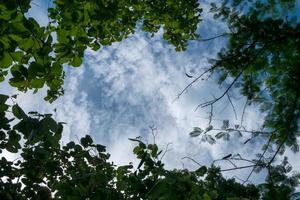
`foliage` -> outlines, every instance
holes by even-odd
[[[162,150],[159,150],[156,144],[146,144],[138,139],[129,139],[137,144],[133,151],[140,163],[135,170],[131,163],[124,166],[117,166],[110,162],[105,146],[93,142],[92,138],[88,135],[80,139],[80,143],[70,142],[65,145],[61,145],[61,136],[63,128],[63,123],[55,121],[50,114],[40,114],[36,112],[25,113],[17,104],[10,105],[7,103],[9,96],[0,95],[0,105],[2,109],[0,113],[1,120],[0,129],[0,150],[12,153],[17,159],[11,161],[2,156],[0,163],[0,199],[105,199],[189,199],[226,199],[230,200],[237,199],[258,199],[262,197],[266,199],[275,199],[274,195],[281,195],[279,199],[286,199],[291,195],[298,183],[299,174],[291,178],[285,176],[286,170],[292,171],[286,159],[282,165],[272,168],[272,177],[264,184],[257,186],[251,184],[245,185],[239,183],[232,179],[226,179],[222,177],[220,170],[213,165],[209,168],[201,166],[196,171],[190,171],[183,169],[168,170],[164,168]],[[10,97],[13,103],[15,97]],[[11,126],[12,121],[15,125]]]
[[[0,153],[10,152],[14,155],[21,155],[15,161],[9,161],[3,156],[0,161],[0,199],[7,199],[203,199],[207,200],[214,199],[286,199],[300,195],[293,190],[299,183],[299,173],[290,174],[291,168],[286,157],[281,164],[275,166],[273,162],[279,153],[283,153],[286,145],[296,152],[300,150],[298,145],[300,108],[299,95],[300,70],[299,66],[300,28],[291,11],[295,1],[261,1],[236,0],[223,2],[221,6],[212,3],[211,12],[215,13],[215,18],[227,22],[230,33],[220,35],[229,37],[227,47],[221,50],[216,59],[211,60],[212,66],[207,72],[220,72],[220,85],[228,80],[233,80],[221,96],[200,106],[211,106],[225,96],[233,86],[239,88],[243,96],[247,97],[247,104],[257,103],[266,117],[261,131],[248,131],[241,126],[230,127],[229,121],[224,120],[223,126],[213,138],[209,133],[215,130],[211,124],[204,131],[196,126],[189,136],[194,137],[202,135],[202,140],[213,144],[220,138],[227,140],[233,132],[241,136],[246,131],[254,136],[263,135],[270,139],[257,159],[247,161],[252,163],[250,177],[253,171],[268,170],[266,182],[258,186],[241,184],[232,179],[224,179],[221,174],[222,170],[213,165],[209,167],[201,166],[195,172],[182,169],[166,170],[162,161],[162,153],[155,144],[146,144],[138,139],[129,139],[138,143],[133,151],[140,163],[135,170],[132,164],[124,166],[117,166],[110,162],[104,145],[95,144],[89,135],[80,139],[80,143],[70,142],[65,145],[60,144],[64,124],[55,121],[50,114],[40,114],[36,112],[25,113],[14,101],[15,96],[0,95]],[[64,71],[63,66],[68,65],[76,67],[82,65],[84,52],[88,48],[97,50],[104,46],[124,40],[139,27],[144,31],[153,34],[162,28],[164,40],[174,45],[177,51],[186,49],[188,40],[197,39],[196,31],[202,10],[196,0],[159,0],[155,1],[141,0],[96,1],[92,0],[53,0],[54,6],[49,9],[49,24],[43,28],[35,19],[26,15],[30,7],[31,0],[0,0],[0,82],[5,81],[5,77],[10,77],[9,84],[21,91],[33,90],[37,92],[40,88],[47,87],[48,93],[44,100],[52,102],[63,94]],[[220,160],[246,160],[239,155],[229,154]],[[266,157],[265,152],[277,143],[277,147],[272,157]],[[201,73],[186,89],[202,77]],[[7,104],[9,97],[13,103]],[[240,169],[236,167],[230,170]]]
[[[0,126],[1,140],[1,151],[7,150],[19,158],[10,161],[2,156],[0,164],[1,179],[0,184],[0,199],[101,199],[240,199],[244,198],[251,199],[259,199],[259,189],[253,185],[243,186],[232,179],[228,180],[224,179],[217,168],[213,167],[207,169],[204,165],[195,171],[189,171],[185,169],[166,170],[160,158],[161,152],[155,143],[147,145],[138,139],[130,139],[138,144],[133,151],[140,162],[137,169],[133,169],[133,165],[117,166],[108,161],[110,155],[105,151],[105,146],[94,144],[92,138],[88,135],[80,139],[80,144],[70,142],[65,145],[60,145],[62,129],[62,123],[57,122],[49,115],[43,115],[33,111],[27,114],[16,104],[11,106],[5,103],[9,96],[1,95],[1,102],[1,122]],[[7,117],[11,111],[14,118],[10,119]],[[15,120],[15,125],[11,127],[10,122]]]
[[[300,46],[300,25],[296,22],[294,18],[277,18],[265,16],[261,16],[257,9],[257,5],[253,10],[246,14],[235,11],[224,5],[219,8],[214,4],[211,11],[216,13],[216,17],[222,18],[227,21],[228,26],[231,31],[227,48],[220,51],[218,58],[212,61],[214,71],[221,72],[220,82],[222,83],[228,77],[234,78],[227,90],[234,86],[240,88],[241,94],[248,98],[248,104],[255,103],[261,106],[261,112],[267,113],[266,115],[263,127],[273,133],[272,140],[282,148],[286,145],[296,152],[300,150],[297,141],[299,134],[300,104],[300,91],[297,85],[300,81],[300,70],[299,66]]]
[[[183,1],[183,0],[168,1],[162,0],[157,1],[127,0],[110,1],[110,0],[99,1],[89,0],[80,1],[68,0],[57,0],[53,1],[54,5],[49,11],[49,24],[43,28],[34,18],[25,16],[30,8],[31,0],[0,0],[0,24],[1,28],[0,33],[0,82],[4,81],[6,76],[10,72],[12,76],[9,80],[10,85],[17,88],[21,91],[26,91],[31,88],[36,92],[46,85],[48,89],[48,94],[44,99],[51,102],[63,94],[64,71],[62,66],[65,64],[76,67],[81,65],[85,48],[90,48],[97,51],[101,46],[105,46],[122,40],[126,38],[135,31],[137,23],[141,23],[142,30],[154,34],[161,28],[164,30],[163,38],[167,41],[175,46],[177,51],[186,49],[187,41],[198,37],[195,33],[200,19],[201,10],[196,0]]]

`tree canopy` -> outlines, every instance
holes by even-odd
[[[296,1],[240,1],[225,1],[221,4],[211,3],[211,10],[217,20],[223,20],[228,26],[229,32],[210,38],[227,37],[228,43],[211,62],[211,67],[195,78],[191,82],[178,96],[179,97],[205,74],[219,73],[219,84],[230,81],[223,94],[197,107],[212,107],[233,88],[239,89],[241,94],[247,98],[246,106],[250,104],[257,104],[266,115],[261,131],[250,131],[252,138],[260,137],[267,141],[257,159],[250,160],[236,155],[228,155],[221,160],[247,160],[251,165],[245,167],[252,169],[248,179],[255,170],[267,169],[268,173],[265,183],[258,185],[240,183],[233,179],[226,179],[221,175],[222,170],[214,165],[208,166],[201,166],[195,171],[180,169],[166,170],[162,160],[164,153],[156,144],[147,144],[138,138],[130,138],[136,145],[133,152],[140,162],[136,168],[131,164],[123,166],[117,166],[108,161],[109,156],[104,146],[94,143],[89,135],[81,138],[79,144],[72,141],[62,146],[63,123],[55,121],[51,114],[41,114],[37,112],[26,113],[15,101],[16,97],[0,94],[0,153],[7,151],[20,156],[15,161],[9,161],[3,155],[0,161],[0,199],[151,199],[229,199],[286,199],[299,197],[295,190],[299,183],[300,173],[291,174],[292,168],[286,156],[279,164],[275,164],[276,157],[288,147],[295,152],[299,151],[298,139],[299,135],[300,100],[299,95],[300,70],[299,66],[300,50],[300,25],[293,11]],[[84,51],[88,48],[97,50],[104,46],[121,41],[140,28],[151,35],[163,29],[163,39],[173,45],[177,51],[184,51],[188,46],[188,40],[198,40],[197,29],[200,22],[201,6],[196,0],[160,0],[154,1],[132,0],[105,1],[83,0],[53,0],[53,6],[48,9],[49,23],[43,27],[34,19],[26,15],[32,2],[28,0],[0,0],[0,83],[8,79],[9,84],[21,91],[33,90],[37,93],[40,88],[47,87],[48,93],[44,100],[52,102],[63,94],[64,68],[68,66],[78,67],[83,63]],[[212,124],[204,131],[197,127],[189,134],[193,137],[202,135],[208,142],[214,143],[216,139],[229,137],[230,132],[250,132],[241,125],[231,128],[229,122],[225,120],[221,131],[212,137]],[[273,148],[273,154],[268,158],[265,152]],[[243,167],[235,166],[232,171]]]
[[[164,30],[163,38],[175,46],[177,51],[186,49],[187,41],[197,38],[196,30],[200,19],[201,10],[196,0],[186,1],[179,0],[173,1],[129,1],[125,0],[115,1],[66,1],[57,0],[53,1],[54,6],[49,9],[49,22],[47,26],[42,26],[32,17],[26,17],[31,1],[12,0],[8,1],[2,0],[0,3],[1,18],[0,16],[1,32],[0,53],[1,57],[0,64],[0,81],[4,81],[6,75],[10,72],[12,76],[9,80],[10,85],[17,88],[21,91],[33,90],[37,91],[45,86],[49,89],[45,100],[52,102],[63,94],[63,90],[64,74],[63,65],[66,64],[70,66],[77,67],[81,65],[85,49],[90,48],[97,51],[101,46],[108,45],[123,40],[133,33],[137,27],[137,23],[141,23],[140,25],[143,30],[152,34],[156,33],[162,26]]]

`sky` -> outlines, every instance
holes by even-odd
[[[71,140],[75,140],[89,133],[96,143],[106,145],[112,161],[117,164],[127,164],[132,161],[136,164],[136,160],[132,152],[135,143],[127,139],[141,136],[146,143],[154,143],[153,134],[159,147],[165,150],[168,146],[168,151],[163,159],[167,168],[187,168],[192,170],[197,169],[198,165],[182,157],[188,156],[203,164],[211,164],[215,159],[219,159],[230,153],[234,154],[238,153],[247,158],[254,158],[264,141],[254,140],[246,145],[242,144],[248,137],[239,138],[234,135],[230,141],[219,140],[213,145],[201,141],[201,137],[191,138],[189,134],[195,126],[204,129],[208,126],[209,108],[195,110],[198,104],[208,101],[221,94],[226,86],[220,87],[215,76],[209,77],[198,82],[178,99],[175,98],[191,80],[184,73],[196,76],[209,67],[208,58],[214,58],[217,52],[226,45],[226,38],[221,38],[208,42],[191,41],[186,52],[176,52],[173,47],[162,40],[162,30],[153,37],[137,29],[137,32],[121,42],[107,47],[103,47],[98,51],[86,50],[84,61],[81,67],[75,68],[65,65],[66,75],[64,88],[65,94],[52,104],[44,102],[45,90],[35,94],[31,92],[21,93],[5,84],[0,86],[1,93],[13,94],[19,93],[18,102],[25,111],[37,111],[41,113],[52,113],[56,120],[66,122],[64,127],[63,142],[66,143]],[[240,123],[240,118],[245,101],[236,90],[232,90],[230,94],[238,116],[237,120],[227,97],[223,99],[214,106],[214,117],[212,124],[218,129],[221,125],[223,120],[229,120],[232,125]],[[214,36],[226,31],[225,23],[215,22],[204,3],[203,21],[199,26],[199,32],[202,38]],[[250,130],[259,128],[263,117],[255,107],[247,107],[244,118],[244,125]],[[46,13],[47,6],[43,0],[35,0],[28,15],[37,19],[42,24],[46,24],[48,20]],[[228,177],[236,176],[241,179],[245,179],[250,171],[246,169],[223,174]],[[250,180],[256,183],[263,181],[264,173],[253,175]],[[218,162],[224,169],[233,167],[227,163]],[[300,166],[295,160],[294,166]],[[151,127],[155,129],[152,135]]]

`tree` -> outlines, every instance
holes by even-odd
[[[88,135],[80,139],[80,144],[70,142],[64,146],[60,145],[63,123],[56,122],[49,114],[44,115],[34,112],[27,114],[16,104],[9,106],[5,103],[9,97],[1,94],[1,118],[0,131],[1,141],[0,145],[1,151],[6,150],[15,154],[21,149],[20,157],[14,161],[9,161],[3,156],[0,162],[0,172],[1,176],[0,187],[0,199],[204,199],[246,198],[253,199],[259,199],[259,189],[253,185],[243,186],[232,179],[228,180],[224,179],[217,168],[213,167],[209,168],[202,166],[197,171],[179,170],[166,170],[161,160],[161,152],[155,143],[147,145],[138,139],[129,139],[138,143],[133,151],[140,161],[139,166],[135,170],[131,164],[124,166],[116,166],[108,162],[109,154],[105,151],[105,146],[94,144],[92,138]],[[14,126],[10,126],[10,121],[5,114],[10,111],[18,120]],[[230,187],[231,192],[224,192]]]
[[[108,161],[109,156],[104,146],[94,143],[90,135],[80,139],[80,145],[72,141],[63,146],[60,142],[64,124],[55,121],[50,114],[41,114],[37,112],[26,113],[14,102],[15,96],[0,95],[0,152],[7,151],[16,154],[20,153],[20,158],[10,162],[3,156],[0,161],[0,199],[160,199],[289,199],[299,183],[299,173],[287,175],[292,170],[286,158],[277,166],[273,163],[279,153],[284,153],[284,147],[289,145],[295,152],[299,149],[297,141],[299,134],[299,89],[296,84],[300,81],[299,60],[299,23],[282,15],[282,10],[289,12],[296,1],[258,1],[254,4],[246,1],[233,1],[231,5],[226,1],[220,6],[212,3],[211,10],[217,18],[226,21],[231,32],[218,37],[229,36],[228,48],[221,50],[217,58],[213,60],[211,68],[194,79],[179,96],[206,73],[221,72],[220,85],[228,77],[234,78],[222,95],[217,98],[199,105],[201,107],[212,106],[227,94],[235,86],[241,89],[241,94],[247,97],[247,104],[255,103],[261,106],[263,112],[267,113],[263,129],[251,132],[253,137],[264,136],[268,138],[263,150],[258,159],[248,160],[252,165],[227,169],[252,168],[249,178],[253,172],[265,168],[269,171],[266,182],[258,186],[241,184],[232,179],[224,179],[221,174],[223,170],[215,167],[214,162],[211,167],[201,166],[196,171],[180,170],[165,170],[162,161],[162,151],[154,144],[146,144],[138,139],[129,139],[138,144],[133,151],[140,162],[135,170],[131,164],[124,166],[116,166]],[[196,31],[202,10],[196,0],[150,1],[133,0],[129,1],[55,0],[53,8],[49,8],[49,24],[45,27],[40,26],[33,18],[26,17],[31,1],[10,0],[0,2],[0,80],[4,81],[11,72],[10,85],[24,91],[33,88],[35,92],[47,85],[48,93],[45,99],[51,102],[63,94],[64,69],[62,65],[81,66],[85,49],[90,48],[97,50],[101,47],[123,39],[134,33],[137,23],[144,31],[154,34],[162,27],[164,31],[163,38],[180,50],[186,50],[188,40],[197,39]],[[242,127],[230,128],[229,122],[224,120],[222,130],[215,138],[227,137],[232,131],[240,133],[248,131]],[[204,132],[197,127],[190,135],[194,137],[201,135],[208,141],[214,144],[215,140],[209,133],[215,129],[210,125]],[[241,155],[228,155],[220,160],[246,160]],[[276,144],[276,149],[271,157],[266,157],[265,152]],[[246,3],[248,12],[242,9]]]
[[[299,66],[300,44],[299,35],[300,27],[294,12],[295,1],[257,1],[253,4],[248,1],[233,1],[231,5],[226,0],[223,4],[219,5],[212,3],[211,10],[214,14],[215,18],[225,21],[228,25],[230,32],[217,36],[220,37],[228,37],[228,45],[220,51],[217,58],[211,60],[211,67],[192,81],[179,95],[180,96],[184,92],[204,75],[208,73],[215,74],[219,74],[219,84],[226,83],[228,83],[224,92],[218,97],[206,102],[199,104],[198,107],[205,107],[210,106],[213,111],[213,106],[222,98],[227,97],[232,105],[229,91],[234,87],[239,89],[241,94],[247,98],[244,111],[248,105],[254,104],[260,106],[260,111],[266,114],[261,130],[253,131],[248,130],[241,124],[230,127],[227,120],[224,121],[220,132],[213,137],[209,132],[220,131],[220,129],[215,129],[211,125],[204,131],[196,129],[191,133],[191,136],[198,136],[202,134],[207,141],[213,143],[220,138],[228,139],[230,134],[235,133],[242,135],[242,133],[252,133],[250,139],[246,140],[245,144],[255,137],[260,137],[266,140],[263,150],[259,155],[258,162],[265,162],[265,168],[270,168],[278,154],[283,154],[287,146],[294,152],[299,152],[299,143],[297,142],[300,132],[299,128],[300,110],[300,100],[299,96],[300,92],[298,85],[300,80],[300,70]],[[266,156],[266,151],[274,148],[275,144],[274,154],[269,157]],[[256,164],[249,175],[248,179],[257,166]],[[213,115],[211,111],[210,122]],[[227,80],[231,80],[229,84]],[[209,39],[215,39],[215,37]]]
[[[8,1],[2,0],[0,3],[0,9],[1,15],[0,20],[1,28],[0,35],[1,39],[0,44],[0,82],[4,80],[9,71],[12,76],[9,81],[10,85],[17,88],[21,91],[26,91],[32,89],[36,92],[42,87],[47,86],[49,92],[44,99],[51,102],[63,94],[63,88],[64,74],[63,65],[67,64],[71,66],[77,67],[81,65],[84,52],[85,49],[90,48],[97,51],[101,46],[109,45],[122,40],[126,38],[135,31],[137,23],[141,23],[141,29],[154,35],[160,28],[164,29],[164,39],[175,46],[177,51],[186,49],[187,41],[193,39],[197,38],[196,30],[200,19],[201,10],[196,0],[185,1],[181,0],[169,1],[160,0],[158,1],[129,1],[125,0],[115,1],[91,1],[57,0],[53,1],[54,5],[49,11],[49,24],[43,28],[34,18],[27,18],[25,13],[29,11],[31,0],[12,0]]]

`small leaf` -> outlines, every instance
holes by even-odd
[[[31,87],[36,88],[42,88],[44,86],[45,80],[43,79],[34,79],[30,81],[30,83]]]
[[[222,129],[227,129],[229,126],[229,120],[223,120],[223,124]]]
[[[194,127],[194,130],[193,131],[189,133],[190,137],[196,137],[200,135],[203,131],[202,129],[198,127]]]
[[[5,52],[4,53],[1,59],[0,60],[0,68],[6,68],[10,66],[12,64],[13,60],[11,56],[10,57],[9,53]]]
[[[198,131],[193,131],[189,133],[190,137],[196,137],[200,135],[202,133]]]
[[[105,152],[106,151],[106,147],[102,145],[98,144],[96,146],[97,151],[100,152]]]
[[[81,141],[82,146],[86,148],[92,144],[93,142],[92,138],[88,135],[84,136],[86,137],[81,138],[80,143]]]
[[[208,125],[210,126],[205,129],[205,133],[210,131],[214,128],[213,127],[212,125]]]
[[[76,55],[72,60],[71,65],[75,67],[79,67],[82,63],[82,58],[80,58],[80,57]]]
[[[28,50],[34,46],[34,40],[31,38],[27,38],[22,40],[19,42],[19,47],[23,50],[27,51]]]
[[[232,155],[233,154],[229,154],[225,156],[221,159],[227,159],[231,157]]]
[[[12,111],[15,117],[19,118],[17,119],[22,119],[27,118],[27,116],[23,110],[16,104],[14,106],[13,104]]]
[[[195,171],[198,176],[204,176],[207,171],[207,167],[206,166],[202,166]]]
[[[9,96],[2,94],[0,94],[0,104],[4,104],[7,100],[9,97]]]
[[[218,133],[214,136],[218,139],[222,138],[226,133],[227,132],[220,132]]]

